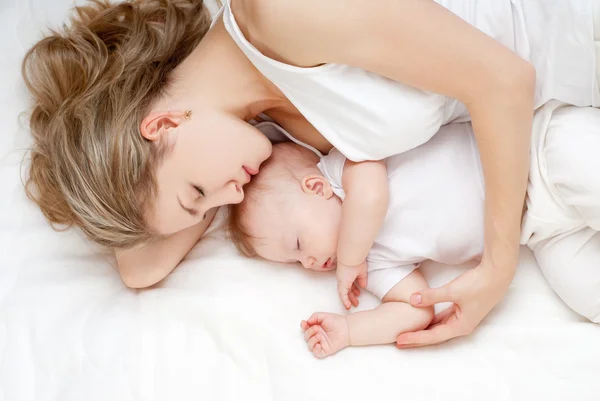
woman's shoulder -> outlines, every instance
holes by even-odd
[[[311,0],[304,2],[296,2],[285,0],[228,0],[229,7],[234,11],[236,18],[242,18],[248,24],[255,28],[264,28],[271,27],[282,18],[287,19],[295,12],[300,12],[300,17],[310,4]]]
[[[324,40],[324,29],[335,29],[335,24],[331,17],[332,12],[328,11],[321,0],[305,0],[300,2],[284,0],[229,0],[229,7],[246,39],[264,55],[280,62],[301,67],[310,67],[327,62],[319,51],[318,43]]]

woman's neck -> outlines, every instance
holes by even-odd
[[[173,84],[167,96],[155,105],[156,109],[182,110],[193,109],[210,110],[236,117],[247,122],[263,112],[273,119],[297,139],[314,147],[325,153],[331,149],[331,145],[301,114],[289,101],[277,87],[256,69],[226,31],[222,21],[218,21],[192,53],[175,71]]]
[[[264,111],[282,106],[290,103],[276,86],[262,75],[245,56],[226,31],[222,21],[218,21],[206,35],[188,58],[177,67],[174,73],[174,81],[167,102],[171,108],[189,108],[191,103],[195,107],[216,109],[248,121]]]

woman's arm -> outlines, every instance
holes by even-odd
[[[267,52],[278,55],[283,61],[305,66],[327,63],[342,63],[357,66],[421,89],[442,94],[463,102],[470,112],[481,156],[486,186],[485,245],[482,263],[470,274],[461,276],[448,286],[415,294],[412,303],[424,306],[443,301],[456,302],[460,318],[451,320],[429,332],[410,333],[398,340],[404,344],[419,345],[444,341],[455,336],[468,334],[503,296],[514,274],[518,259],[520,222],[528,174],[529,140],[534,104],[535,71],[532,66],[505,47],[431,0],[382,0],[367,3],[362,0],[331,1],[309,0],[294,2],[279,0],[253,0],[246,6],[239,5],[249,31]]]
[[[149,287],[159,282],[171,273],[197,242],[211,223],[216,213],[216,208],[208,212],[206,218],[200,223],[172,235],[160,241],[136,249],[115,249],[117,264],[122,281],[130,288],[144,288]]]

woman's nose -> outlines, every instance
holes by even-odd
[[[235,181],[231,181],[219,189],[211,192],[207,196],[205,205],[207,209],[223,206],[223,205],[238,204],[242,202],[244,198],[244,191]]]
[[[237,204],[242,202],[244,198],[244,192],[242,186],[236,181],[231,181],[227,183],[224,189],[225,198],[223,204]]]
[[[309,269],[313,268],[316,261],[316,260],[314,257],[310,256],[306,258],[302,261],[302,263],[304,268]]]

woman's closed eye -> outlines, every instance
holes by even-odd
[[[180,206],[189,214],[194,217],[197,217],[199,213],[197,209],[193,207],[188,207],[184,206],[179,198],[178,198]],[[191,185],[194,191],[198,196],[198,198],[203,197],[205,197],[205,193],[202,187],[192,184]],[[203,220],[206,218],[206,214],[205,212],[202,218]]]
[[[295,249],[299,250],[301,249],[300,244],[299,238],[297,238],[297,245],[296,243],[297,248]]]
[[[204,190],[200,187],[196,185],[193,185],[194,190],[198,193],[200,197],[205,197],[205,193]]]
[[[177,200],[178,199],[179,204],[183,210],[189,214],[194,217],[197,216],[198,212],[195,208],[191,208],[184,206],[178,196]]]

